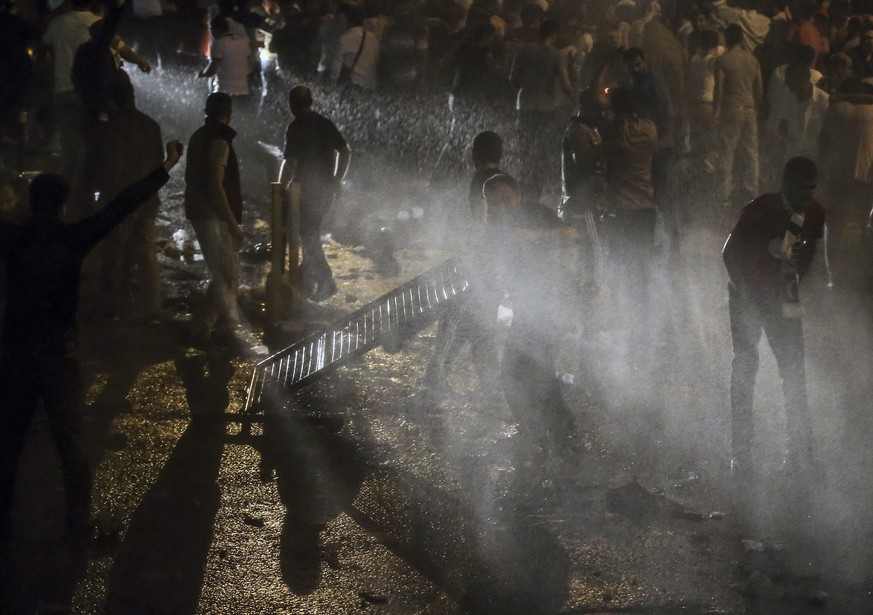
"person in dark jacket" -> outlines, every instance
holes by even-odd
[[[233,144],[237,132],[229,125],[233,110],[232,97],[226,93],[216,92],[207,97],[205,108],[205,123],[190,137],[185,178],[185,213],[196,233],[211,279],[205,300],[195,317],[193,334],[198,338],[211,334],[232,337],[239,323],[239,311],[237,303],[240,271],[239,251],[244,236],[240,227],[243,207],[238,163]]]
[[[91,480],[83,448],[81,410],[84,393],[77,354],[76,317],[81,266],[86,255],[109,233],[167,182],[170,171],[182,155],[182,142],[174,141],[167,144],[165,161],[145,177],[122,192],[104,208],[72,224],[62,223],[61,217],[69,195],[69,184],[57,174],[40,174],[30,185],[31,217],[22,224],[0,223],[0,258],[6,266],[8,297],[2,332],[2,351],[0,355],[0,544],[8,538],[17,462],[23,449],[29,425],[38,403],[42,400],[62,463],[68,510],[67,525],[71,533],[80,535],[91,527],[90,514]]]
[[[322,222],[335,201],[340,195],[343,181],[351,159],[351,150],[345,139],[332,121],[312,110],[313,100],[311,91],[306,86],[298,85],[289,91],[289,103],[294,119],[287,128],[282,163],[278,181],[287,187],[293,181],[300,185],[300,235],[302,247],[302,261],[300,266],[301,290],[315,301],[322,301],[332,295],[338,290],[324,253],[320,238]]]
[[[818,175],[815,164],[807,158],[794,157],[784,165],[781,192],[765,194],[755,199],[744,208],[723,249],[723,258],[729,277],[729,311],[733,349],[730,389],[732,424],[732,450],[731,471],[738,488],[747,492],[752,482],[753,418],[753,401],[755,381],[759,363],[758,345],[763,331],[775,356],[781,379],[787,420],[789,465],[792,469],[814,469],[812,454],[812,436],[805,381],[804,348],[798,285],[814,256],[817,241],[824,235],[825,208],[813,197]]]

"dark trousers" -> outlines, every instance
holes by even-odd
[[[332,280],[332,271],[327,261],[320,238],[322,222],[331,207],[333,196],[330,186],[326,184],[312,186],[301,186],[300,197],[300,232],[302,255],[300,267],[300,278],[301,288],[304,294],[311,294],[317,287],[321,287]]]
[[[629,346],[638,349],[648,349],[657,336],[657,331],[652,321],[657,313],[652,304],[656,298],[652,296],[653,277],[655,253],[654,237],[657,214],[655,208],[615,210],[614,217],[604,226],[604,234],[608,237],[609,257],[608,284],[612,298],[612,309],[618,324],[629,336]]]
[[[560,142],[561,131],[557,126],[554,113],[542,111],[518,111],[517,122],[518,148],[524,155],[524,164],[519,174],[519,182],[524,202],[539,203],[543,194],[544,186],[557,185],[559,178],[549,176],[554,175],[552,162],[560,151],[556,144]]]
[[[428,387],[438,387],[445,384],[447,368],[466,342],[470,344],[473,365],[482,388],[489,389],[496,386],[499,377],[497,353],[494,328],[499,300],[480,297],[476,291],[469,291],[472,295],[462,302],[450,306],[439,322],[434,353],[427,366],[423,384]]]
[[[505,346],[501,364],[501,378],[507,403],[519,425],[519,434],[523,443],[535,447],[542,447],[545,452],[552,451],[560,455],[574,432],[574,421],[571,412],[564,402],[555,368],[555,358],[558,349],[555,343],[542,334],[545,329],[541,327],[532,327],[523,322],[518,322],[515,317]]]
[[[48,416],[51,432],[61,460],[68,513],[68,525],[70,529],[78,529],[86,523],[90,515],[91,480],[83,444],[82,425],[83,384],[78,360],[68,356],[34,358],[9,353],[0,358],[0,530],[2,539],[6,539],[11,528],[10,520],[17,466],[34,412],[41,400]]]
[[[783,316],[780,301],[758,301],[742,295],[729,286],[729,310],[733,351],[730,391],[732,426],[732,451],[740,467],[751,468],[751,452],[754,442],[753,419],[754,385],[759,363],[758,345],[763,331],[776,359],[782,383],[788,433],[789,453],[797,462],[811,462],[811,429],[805,382],[804,346],[801,319]]]

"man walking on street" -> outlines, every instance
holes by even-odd
[[[351,157],[351,150],[340,132],[330,120],[312,110],[313,99],[310,89],[299,84],[290,90],[289,103],[294,119],[287,128],[283,160],[278,181],[287,188],[293,180],[300,186],[300,236],[303,255],[300,270],[301,292],[317,301],[322,301],[333,295],[337,288],[323,250],[320,237],[322,221],[339,194]]]
[[[758,344],[763,331],[776,358],[781,379],[787,420],[789,470],[814,469],[812,454],[812,437],[805,382],[804,347],[798,284],[813,259],[817,240],[823,236],[825,214],[823,206],[812,197],[819,177],[815,164],[807,158],[794,157],[783,168],[781,192],[761,195],[744,208],[724,247],[723,256],[729,276],[729,311],[733,349],[730,394],[732,421],[732,452],[731,469],[738,488],[747,492],[752,480],[753,418],[754,386],[759,363]]]
[[[185,213],[196,233],[211,279],[203,305],[195,317],[193,334],[198,338],[214,333],[220,336],[232,336],[239,323],[239,309],[237,303],[240,271],[239,250],[244,236],[240,226],[243,208],[238,162],[232,144],[237,132],[229,126],[233,109],[231,95],[221,92],[208,95],[205,108],[205,123],[190,137],[185,178]]]

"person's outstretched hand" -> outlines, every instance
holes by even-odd
[[[163,165],[166,171],[168,172],[178,163],[182,156],[184,147],[182,142],[178,140],[168,141],[166,145],[166,157]]]

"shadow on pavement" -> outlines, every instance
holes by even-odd
[[[228,383],[234,371],[227,358],[199,355],[192,357],[181,357],[176,360],[176,369],[185,386],[189,406],[193,419],[179,440],[153,486],[133,515],[110,572],[105,612],[111,614],[160,613],[193,613],[197,611],[205,570],[206,559],[212,540],[214,519],[220,505],[220,490],[216,482],[226,439],[224,421],[209,419],[208,414],[221,414],[229,404]]]
[[[287,509],[281,540],[282,574],[289,588],[302,595],[318,588],[322,559],[330,566],[340,566],[334,555],[320,543],[321,533],[331,519],[344,512],[382,544],[447,594],[465,612],[479,615],[557,613],[568,596],[570,557],[543,519],[508,506],[486,519],[477,514],[474,500],[482,494],[456,492],[384,461],[385,456],[364,420],[356,420],[353,439],[336,416],[307,417],[300,410],[334,413],[354,402],[351,391],[343,391],[341,399],[319,398],[318,384],[297,395],[292,409],[270,413],[265,425],[265,464],[277,472],[280,496]],[[346,381],[337,388],[351,387]]]

